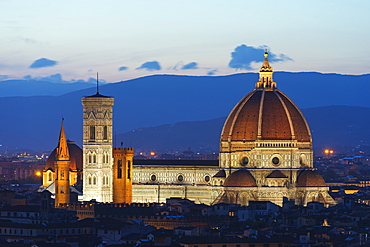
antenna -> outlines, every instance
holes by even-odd
[[[99,84],[98,75],[98,71],[97,73],[97,94],[99,94]]]

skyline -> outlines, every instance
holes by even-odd
[[[87,81],[98,73],[102,81],[115,82],[155,74],[200,75],[226,75],[241,72],[257,72],[263,58],[262,54],[265,49],[269,50],[273,71],[315,71],[325,73],[354,74],[369,74],[368,65],[370,48],[364,45],[370,41],[369,31],[361,25],[368,22],[370,18],[365,11],[370,8],[370,3],[364,1],[353,3],[342,1],[312,1],[298,4],[294,1],[264,1],[260,3],[245,1],[200,1],[175,2],[171,1],[124,1],[112,0],[108,3],[100,1],[54,1],[38,0],[32,2],[22,0],[18,1],[3,1],[2,6],[4,13],[0,28],[2,35],[0,43],[4,49],[0,63],[0,79],[31,79],[43,77],[55,82],[78,80]]]

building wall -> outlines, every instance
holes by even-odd
[[[221,186],[197,185],[171,185],[159,184],[155,185],[153,184],[149,185],[139,184],[133,184],[133,202],[138,202],[142,203],[149,202],[157,202],[164,203],[166,202],[166,198],[175,197],[185,198],[194,201],[198,203],[212,204],[215,199],[216,199],[223,189]]]

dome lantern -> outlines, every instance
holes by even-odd
[[[276,88],[276,82],[274,82],[272,76],[273,72],[272,68],[269,63],[268,58],[268,53],[269,52],[265,51],[264,56],[264,61],[260,69],[259,74],[259,80],[256,84],[256,89],[268,90],[272,90]]]

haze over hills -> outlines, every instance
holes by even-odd
[[[253,89],[258,77],[258,73],[246,73],[224,76],[217,76],[213,77],[205,76],[198,77],[192,76],[163,75],[149,76],[121,82],[109,84],[100,87],[100,93],[115,97],[114,116],[114,131],[118,134],[135,129],[187,121],[204,121],[227,116],[235,104],[246,94]],[[95,86],[58,96],[22,96],[0,97],[2,120],[0,124],[0,141],[4,148],[15,148],[52,149],[56,146],[61,118],[65,117],[65,125],[68,138],[74,140],[80,145],[82,133],[82,112],[81,97],[95,94]],[[370,75],[352,75],[322,74],[314,72],[293,73],[289,72],[275,72],[274,79],[277,83],[278,88],[291,98],[301,109],[305,108],[335,105],[370,106],[370,99],[367,93],[370,88]],[[356,116],[351,116],[351,125],[357,126],[358,122]],[[198,138],[191,132],[188,136],[189,140]],[[335,119],[339,122],[342,112],[342,108]],[[311,127],[314,137],[319,130]],[[357,128],[362,128],[367,121],[364,116],[363,123]],[[216,142],[217,148],[219,132],[215,134]],[[331,141],[335,142],[342,139],[333,137]],[[323,119],[331,115],[324,112]],[[307,109],[307,120],[311,110]],[[177,144],[186,141],[178,139]],[[344,133],[335,133],[339,136]],[[322,120],[320,124],[325,125]],[[349,112],[354,111],[348,108]],[[321,133],[324,137],[326,133]]]

